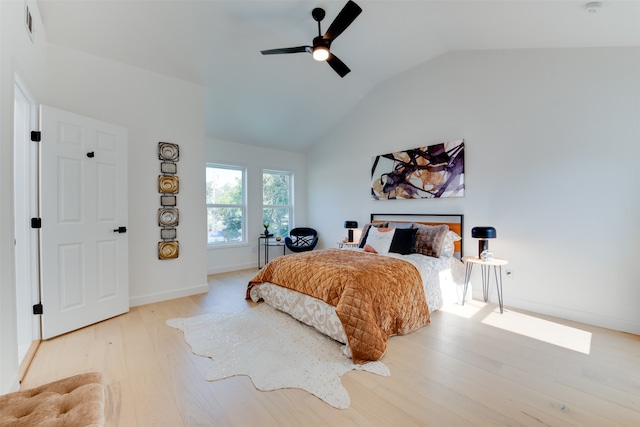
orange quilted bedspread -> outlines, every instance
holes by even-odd
[[[388,338],[393,335],[402,335],[412,332],[430,322],[430,316],[420,275],[415,266],[403,260],[357,251],[328,249],[288,255],[271,261],[249,282],[249,288],[268,282],[312,296],[336,307],[336,312],[346,332],[354,363],[363,363],[380,359],[385,353]]]

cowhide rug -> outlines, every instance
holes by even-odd
[[[213,381],[239,375],[249,376],[257,389],[267,391],[285,388],[297,388],[305,390],[323,400],[331,406],[342,409],[349,407],[350,397],[341,382],[342,375],[352,370],[362,370],[385,376],[390,376],[388,368],[381,362],[372,362],[362,365],[355,364],[342,353],[341,344],[323,335],[314,329],[263,303],[259,305],[242,311],[229,313],[212,313],[189,318],[178,318],[167,320],[168,325],[183,331],[185,339],[195,354],[212,358],[213,362],[205,380]]]

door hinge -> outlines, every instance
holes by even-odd
[[[32,131],[31,134],[31,141],[38,142],[42,141],[41,140],[41,132],[39,131]]]
[[[39,315],[43,314],[43,307],[42,303],[38,303],[38,304],[33,305],[33,314],[35,315]]]
[[[37,229],[41,229],[42,227],[42,222],[41,218],[31,218],[31,228]]]

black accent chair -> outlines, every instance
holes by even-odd
[[[299,252],[310,251],[314,249],[318,242],[317,231],[311,228],[305,227],[298,227],[300,228],[295,228],[290,231],[290,237],[285,237],[285,244],[288,249],[293,252]]]

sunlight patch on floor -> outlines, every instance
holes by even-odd
[[[466,301],[464,306],[458,303],[446,305],[442,308],[440,310],[444,312],[450,313],[461,317],[469,319],[475,316],[479,312],[486,307],[487,303],[483,303],[473,300]]]
[[[489,313],[482,321],[482,323],[548,343],[554,345],[585,354],[590,354],[592,333],[586,331],[516,312],[509,310],[500,315],[499,310]]]

